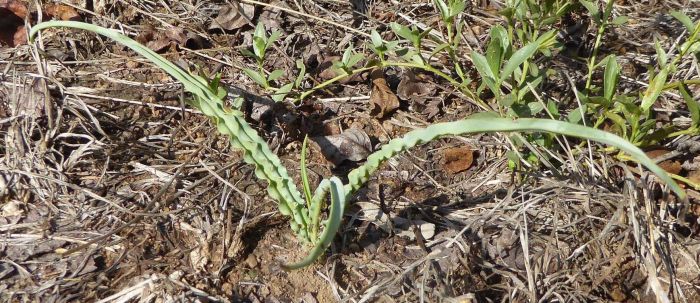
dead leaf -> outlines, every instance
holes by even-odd
[[[0,217],[19,216],[23,215],[24,213],[24,204],[21,202],[17,200],[11,200],[0,207]]]
[[[48,88],[44,82],[40,81],[35,81],[32,83],[27,83],[17,92],[16,96],[9,101],[10,112],[14,115],[25,115],[31,117],[43,117],[45,113],[45,108],[46,104],[51,103],[46,100],[47,98],[51,98]]]
[[[6,45],[13,47],[27,43],[26,31],[24,25],[24,19],[28,17],[28,10],[26,6],[22,1],[10,0],[0,0],[0,45]]]
[[[433,100],[426,103],[424,108],[422,112],[427,115],[428,120],[429,119],[435,117],[436,115],[440,113],[440,107],[442,103],[442,100],[436,99],[438,100]]]
[[[218,15],[212,22],[209,28],[210,29],[234,30],[242,27],[252,22],[254,16],[255,6],[248,4],[236,3],[221,7]]]
[[[352,204],[360,208],[356,216],[360,219],[364,221],[371,222],[387,231],[391,231],[390,230],[389,220],[391,219],[388,215],[384,213],[379,205],[374,203],[359,201]]]
[[[672,160],[665,160],[657,164],[667,172],[673,174],[679,174],[682,168],[681,162]],[[670,152],[669,150],[663,149],[659,149],[646,152],[647,156],[652,159],[660,157]]]
[[[445,301],[447,303],[471,303],[478,302],[475,295],[471,293],[463,295],[462,295],[458,297],[450,298],[446,298]]]
[[[325,136],[312,138],[312,141],[316,143],[317,146],[326,159],[337,165],[346,160],[355,161],[360,161],[365,159],[371,153],[371,143],[368,135],[362,130],[354,128],[351,128],[338,135]]]
[[[148,45],[150,42],[158,40],[163,40],[161,39],[156,39],[157,34],[156,30],[153,26],[149,25],[145,25],[141,31],[135,38],[136,41],[143,45],[145,45],[156,52],[165,47],[166,46],[160,46],[155,48],[154,50],[153,45]],[[157,38],[161,38],[163,37],[159,37]]]
[[[454,174],[465,171],[471,167],[473,163],[474,153],[471,147],[466,146],[461,147],[456,147],[445,149],[443,155],[444,158],[443,167],[448,173]]]
[[[390,232],[395,229],[396,235],[411,240],[415,240],[416,234],[414,231],[414,226],[418,227],[423,238],[426,240],[433,238],[435,234],[435,224],[420,220],[409,221],[408,219],[398,216],[391,215],[386,214],[378,204],[359,201],[352,204],[360,209],[352,216],[357,216],[358,219],[365,221],[370,222],[385,231]]]
[[[284,1],[276,0],[272,0],[269,7],[264,7],[258,18],[264,24],[267,29],[272,30],[278,30],[282,29],[282,22],[285,20],[282,9],[278,9],[275,7],[290,9],[292,8]]]
[[[53,17],[65,21],[81,21],[82,19],[78,12],[72,7],[64,4],[57,3],[53,4],[47,4],[44,9],[44,13],[50,17]]]
[[[370,103],[372,106],[371,114],[381,119],[399,107],[399,102],[398,98],[391,90],[388,86],[381,69],[376,69],[371,73],[372,83],[372,91],[370,97]]]
[[[376,15],[375,16],[374,18],[381,22],[385,23],[389,23],[396,20],[397,18],[396,14],[393,12],[372,12]]]
[[[431,223],[421,220],[414,220],[410,222],[407,219],[398,217],[393,218],[394,224],[401,228],[401,230],[395,234],[402,237],[407,238],[412,241],[416,239],[416,234],[413,228],[415,225],[419,229],[422,236],[424,240],[432,239],[435,234],[435,224]]]
[[[401,80],[397,88],[397,93],[398,97],[404,100],[415,102],[424,103],[426,97],[430,95],[434,91],[434,87],[425,82],[419,81],[414,73],[409,69],[404,72]]]
[[[12,14],[21,19],[25,19],[28,15],[28,9],[23,1],[13,0],[0,0],[0,12],[5,11],[10,14]],[[6,19],[0,19],[4,21]]]
[[[692,182],[696,184],[700,184],[700,170],[696,170],[689,172],[687,178],[688,179]]]
[[[302,297],[301,302],[308,303],[318,303],[318,300],[314,296],[312,293],[308,292]]]
[[[200,49],[205,47],[206,43],[201,36],[189,32],[184,29],[177,27],[171,27],[164,31],[158,30],[148,24],[136,38],[138,42],[145,45],[152,50],[156,52],[163,52],[168,50],[169,48],[177,46],[186,46],[191,49]]]
[[[334,61],[340,61],[341,58],[338,56],[325,56],[319,64],[317,69],[318,73],[318,77],[322,80],[329,80],[337,76],[338,73],[333,66]]]
[[[323,56],[318,65],[316,69],[316,73],[319,78],[324,81],[332,79],[338,76],[343,71],[334,67],[334,62],[340,61],[341,57],[337,56]],[[356,73],[349,77],[342,78],[339,82],[341,84],[345,84],[364,81],[366,78],[367,73]]]

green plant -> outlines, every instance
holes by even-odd
[[[253,58],[256,62],[257,66],[257,71],[249,68],[244,68],[243,71],[249,78],[266,90],[272,92],[272,99],[277,102],[281,101],[295,88],[301,88],[301,82],[305,76],[306,68],[301,60],[296,61],[297,68],[299,68],[299,74],[293,82],[282,85],[276,88],[271,84],[284,75],[284,71],[279,69],[274,70],[268,74],[265,69],[264,64],[268,50],[279,38],[281,34],[279,31],[273,31],[268,38],[263,22],[259,22],[256,27],[253,37],[253,52],[246,48],[241,50],[243,55]]]
[[[463,120],[435,124],[423,129],[411,131],[401,138],[393,139],[376,152],[369,156],[365,164],[350,172],[348,176],[349,183],[344,185],[336,176],[323,180],[312,196],[306,172],[305,161],[306,142],[304,143],[301,168],[305,201],[288,175],[286,170],[276,155],[272,153],[266,143],[244,119],[243,114],[235,109],[225,108],[216,79],[213,83],[183,70],[156,53],[133,40],[112,30],[81,22],[65,21],[52,21],[39,24],[33,27],[29,33],[32,40],[40,30],[53,27],[68,27],[86,30],[108,37],[128,47],[151,61],[182,83],[185,89],[194,96],[190,104],[212,119],[220,133],[229,136],[232,146],[244,152],[244,162],[254,165],[256,177],[268,182],[268,195],[277,201],[281,213],[291,218],[291,226],[301,240],[312,243],[313,247],[307,257],[299,263],[284,266],[288,270],[310,265],[327,249],[339,228],[348,198],[368,180],[371,174],[377,170],[383,162],[395,155],[412,147],[444,136],[474,133],[495,132],[544,131],[598,141],[618,148],[649,169],[670,186],[680,199],[685,199],[685,193],[669,176],[639,149],[618,136],[599,130],[566,122],[542,119],[516,119],[500,118],[490,114],[483,114]],[[331,197],[329,212],[322,233],[318,234],[321,212],[329,192]],[[347,59],[346,64],[352,61]]]
[[[506,1],[506,8],[499,13],[506,18],[505,27],[499,24],[494,25],[490,31],[490,40],[483,55],[475,50],[470,53],[471,60],[480,78],[480,84],[476,92],[480,96],[489,96],[483,94],[485,88],[493,95],[493,107],[501,116],[524,118],[536,117],[544,112],[552,119],[559,119],[558,105],[551,100],[542,100],[536,93],[542,88],[551,72],[547,69],[541,69],[535,60],[544,57],[545,60],[551,57],[555,50],[561,47],[557,39],[557,31],[550,28],[560,17],[571,9],[570,1],[528,0],[519,0],[515,1]],[[543,133],[523,136],[516,135],[509,139],[515,149],[508,152],[510,168],[519,167],[520,157],[537,167],[540,160],[533,147],[538,146],[550,148],[556,137],[551,134]],[[517,150],[524,146],[531,150],[522,156]]]
[[[465,86],[472,80],[465,74],[457,56],[457,51],[461,38],[462,24],[458,17],[466,9],[467,5],[466,0],[447,0],[447,3],[443,0],[433,0],[434,5],[436,6],[445,27],[447,36],[446,39],[446,43],[438,45],[436,48],[437,50],[444,49],[446,50],[455,67],[455,71],[461,80],[461,84]]]
[[[628,19],[624,16],[613,16],[614,0],[594,1],[509,0],[501,14],[506,17],[506,28],[497,25],[492,28],[490,41],[485,54],[472,53],[472,60],[481,78],[480,90],[487,86],[498,102],[500,114],[517,117],[531,117],[543,111],[553,118],[560,116],[559,109],[560,104],[535,98],[530,93],[547,80],[549,72],[540,70],[531,60],[538,51],[546,57],[559,46],[550,27],[566,13],[578,8],[586,9],[597,29],[591,56],[586,58],[587,70],[585,89],[576,92],[581,104],[567,113],[569,122],[586,124],[592,116],[595,129],[607,122],[607,127],[637,146],[642,147],[657,144],[668,138],[684,134],[697,134],[700,115],[697,111],[697,103],[681,91],[690,83],[697,84],[694,80],[682,81],[670,86],[666,83],[680,61],[689,54],[699,52],[698,25],[687,16],[679,12],[670,13],[684,25],[688,33],[686,40],[678,46],[676,57],[672,59],[656,40],[658,71],[651,68],[648,88],[638,94],[627,95],[617,94],[621,68],[616,56],[612,54],[599,61],[598,57],[605,32],[611,27],[623,25]],[[692,125],[689,129],[677,130],[670,125],[658,125],[651,108],[662,92],[678,87],[691,113]],[[539,141],[531,136],[527,141],[549,148],[552,141],[550,136],[542,134]],[[594,79],[595,71],[604,67],[602,83],[599,87]],[[511,48],[519,43],[524,46],[516,51]],[[518,66],[511,70],[507,65]],[[506,61],[506,67],[498,68]]]
[[[668,77],[673,74],[681,59],[690,54],[694,54],[700,52],[700,22],[694,23],[684,14],[677,12],[670,13],[685,26],[689,34],[683,43],[678,47],[678,53],[672,60],[656,39],[654,44],[657,54],[658,72],[650,68],[650,79],[647,89],[635,95],[623,95],[617,93],[620,75],[620,66],[615,55],[610,55],[599,62],[595,62],[596,51],[604,29],[607,25],[612,5],[610,1],[601,17],[594,20],[600,25],[593,54],[589,60],[589,70],[586,89],[579,96],[584,104],[588,113],[597,116],[594,127],[598,127],[608,121],[612,124],[614,130],[623,137],[637,146],[647,146],[657,144],[662,140],[684,134],[700,134],[700,114],[697,103],[688,93],[686,85],[694,81],[682,81],[673,85],[668,85]],[[678,88],[688,108],[692,123],[688,129],[677,131],[670,126],[657,127],[657,122],[653,115],[652,107],[663,91]],[[591,81],[594,70],[604,66],[602,89],[594,86]],[[599,14],[596,7],[589,3],[585,5],[592,15]],[[621,24],[613,20],[611,24]]]
[[[499,13],[506,18],[508,29],[509,38],[513,41],[517,39],[526,43],[537,40],[540,34],[546,27],[554,24],[559,21],[561,17],[572,10],[574,6],[571,0],[505,0],[505,9]]]
[[[483,85],[489,88],[499,102],[501,114],[504,108],[514,109],[510,116],[532,116],[532,112],[527,113],[517,110],[519,105],[527,105],[530,110],[541,105],[537,100],[525,100],[527,93],[543,81],[544,74],[530,61],[537,51],[547,50],[553,45],[556,37],[556,32],[553,30],[539,36],[536,40],[529,43],[516,51],[512,51],[512,44],[507,34],[506,29],[497,24],[491,31],[490,43],[487,48],[486,56],[473,51],[471,57],[477,71],[481,77]],[[505,84],[512,89],[504,95],[502,91]]]

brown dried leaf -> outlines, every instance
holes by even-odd
[[[370,103],[372,106],[371,114],[381,119],[399,107],[399,102],[398,98],[391,90],[388,86],[381,69],[376,69],[371,73],[372,81],[372,91],[370,97]]]
[[[466,146],[461,147],[457,147],[445,149],[443,153],[444,160],[443,164],[443,168],[449,173],[454,174],[465,171],[471,167],[473,163],[474,156],[474,152],[471,147]]]
[[[155,28],[149,25],[145,25],[142,30],[134,39],[141,44],[145,45],[154,51],[158,52],[166,48],[169,44],[169,40],[165,39],[165,35],[159,32],[157,32]]]
[[[682,168],[680,161],[666,160],[657,164],[667,172],[673,174],[679,174]],[[647,156],[652,159],[660,157],[670,152],[669,150],[663,149],[659,149],[646,152]]]
[[[78,12],[72,7],[64,4],[54,3],[56,4],[47,4],[44,9],[44,11],[49,17],[53,17],[65,21],[81,21],[82,19]]]
[[[318,73],[318,77],[322,80],[329,80],[337,76],[338,76],[338,72],[333,68],[333,62],[338,61],[341,59],[339,56],[325,56],[319,64],[317,69]]]
[[[27,32],[24,25],[18,27],[17,28],[12,38],[12,42],[11,46],[15,46],[27,44],[28,41],[27,36]]]
[[[170,27],[165,33],[166,36],[172,41],[179,45],[185,45],[189,39],[187,33],[184,29],[177,27]]]
[[[0,16],[4,16],[12,14],[18,18],[23,19],[28,16],[28,10],[24,2],[16,0],[0,0]],[[2,21],[6,21],[3,17]]]
[[[43,117],[45,113],[45,108],[46,104],[50,104],[51,102],[47,102],[47,98],[51,98],[48,88],[42,81],[35,81],[32,83],[25,83],[17,93],[16,96],[9,101],[10,112],[14,115],[24,115],[32,117]]]
[[[7,45],[11,47],[27,43],[26,31],[24,27],[24,20],[28,15],[28,10],[26,6],[23,2],[14,0],[0,0],[0,45]]]
[[[335,61],[340,61],[341,57],[337,56],[324,56],[320,61],[318,67],[316,68],[316,72],[319,78],[324,81],[329,80],[338,76],[341,75],[342,70],[336,69],[333,65]],[[342,78],[339,82],[341,84],[345,84],[363,81],[366,79],[366,73],[358,73],[351,76]]]
[[[360,161],[365,159],[371,153],[371,143],[368,135],[362,130],[354,128],[351,128],[338,135],[325,136],[312,138],[325,158],[337,165],[346,160],[355,161]]]
[[[188,45],[189,48],[194,49],[201,49],[206,42],[199,36],[195,34],[189,33],[184,29],[176,27],[171,27],[164,31],[159,31],[151,26],[145,26],[144,29],[136,38],[138,42],[157,52],[163,52],[173,46],[183,46]]]
[[[696,184],[700,184],[700,170],[696,170],[689,172],[687,178],[688,179],[692,182]]]
[[[410,70],[406,70],[403,74],[400,82],[397,88],[397,94],[400,99],[410,101],[422,103],[424,102],[427,96],[431,94],[435,90],[432,86],[425,82],[422,82],[417,79],[415,74]]]
[[[396,225],[402,229],[395,234],[402,237],[407,238],[413,242],[416,238],[416,231],[420,231],[421,235],[424,240],[429,240],[433,238],[435,234],[435,224],[421,220],[414,220],[410,221],[404,218],[400,217],[396,217],[392,219]],[[414,230],[414,227],[417,227],[417,230]]]
[[[213,21],[209,28],[210,29],[234,30],[242,27],[252,22],[254,16],[255,6],[249,4],[236,3],[221,7],[219,14]]]
[[[11,200],[0,207],[0,217],[7,217],[14,216],[18,217],[23,215],[25,211],[24,208],[25,207],[23,203],[17,200]]]
[[[267,29],[272,30],[279,30],[283,28],[281,24],[285,21],[285,17],[282,10],[275,7],[291,9],[291,8],[285,1],[275,0],[270,2],[270,7],[264,7],[258,18],[264,24]]]

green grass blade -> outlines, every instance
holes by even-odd
[[[500,96],[500,88],[497,84],[499,80],[491,69],[489,63],[486,58],[482,55],[476,52],[472,52],[471,55],[473,64],[482,78],[482,80],[496,96]]]
[[[205,83],[189,73],[183,70],[155,52],[132,39],[123,35],[116,31],[109,29],[86,23],[74,21],[48,21],[33,26],[29,34],[31,40],[33,40],[37,33],[44,29],[55,27],[68,27],[90,31],[107,37],[116,41],[121,44],[130,48],[160,67],[183,84],[187,90],[199,95],[206,96],[210,98],[216,98],[216,95],[211,92]]]
[[[616,59],[615,55],[611,55],[606,59],[608,60],[605,68],[604,75],[604,98],[609,101],[611,101],[614,95],[619,79],[620,67]]]
[[[283,269],[290,270],[298,269],[307,266],[311,264],[322,255],[331,243],[340,227],[347,195],[344,191],[344,187],[341,181],[336,177],[331,177],[329,182],[326,178],[319,187],[319,189],[329,189],[331,194],[331,205],[326,225],[319,240],[309,253],[308,256],[298,263],[283,265]],[[325,196],[325,193],[318,193],[317,197]]]
[[[502,81],[506,79],[512,75],[518,66],[519,66],[535,54],[539,47],[539,43],[535,41],[530,43],[517,51],[516,51],[506,63],[502,71],[501,71],[499,79]]]
[[[681,95],[686,103],[687,106],[690,113],[692,123],[691,127],[700,128],[700,107],[698,103],[690,93],[686,87],[685,83],[681,83],[678,88]]]
[[[349,182],[345,187],[345,191],[348,195],[359,189],[380,166],[383,162],[397,154],[419,144],[423,144],[440,137],[476,133],[537,131],[548,132],[591,140],[615,147],[630,155],[632,159],[641,164],[655,174],[674,191],[681,200],[686,199],[686,194],[671,177],[642,151],[631,143],[616,135],[600,130],[576,124],[560,121],[531,118],[522,118],[515,120],[507,118],[471,118],[458,121],[434,124],[426,128],[412,131],[408,133],[402,138],[393,139],[379,150],[368,157],[366,163],[350,172],[348,177]]]
[[[308,136],[305,136],[302,146],[301,157],[300,161],[301,177],[303,189],[307,203],[307,206],[310,210],[311,206],[311,202],[312,198],[309,180],[308,179],[306,164],[306,158],[308,142]]]
[[[647,114],[651,108],[658,98],[662,92],[666,82],[669,72],[668,68],[662,68],[659,72],[651,81],[649,86],[645,92],[642,99],[641,106],[642,110]]]

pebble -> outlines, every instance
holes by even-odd
[[[256,268],[258,264],[258,262],[254,254],[249,254],[245,261],[249,268]]]

